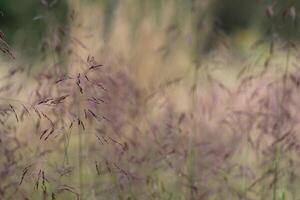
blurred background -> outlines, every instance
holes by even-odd
[[[225,35],[234,41],[239,48],[248,37],[269,37],[272,29],[282,38],[293,40],[297,40],[299,34],[297,26],[299,3],[296,1],[286,1],[280,0],[274,1],[260,0],[254,1],[240,0],[242,1],[232,0],[219,1],[217,0],[209,0],[199,1],[195,0],[181,1],[174,0],[170,1],[164,1],[158,0],[148,1],[130,0],[126,1],[112,0],[114,1],[104,0],[73,1],[61,0],[29,0],[25,2],[20,2],[16,0],[1,0],[1,30],[5,34],[7,39],[17,50],[27,54],[27,56],[36,56],[37,51],[40,47],[41,43],[55,27],[63,26],[68,27],[72,26],[72,21],[71,17],[75,5],[85,7],[98,8],[93,11],[94,16],[96,13],[100,16],[92,22],[95,26],[102,29],[98,36],[108,44],[115,31],[122,28],[117,27],[120,20],[124,20],[126,29],[130,30],[130,35],[125,39],[134,41],[139,34],[143,34],[141,27],[146,23],[151,23],[149,26],[166,39],[172,37],[172,44],[181,37],[185,38],[186,42],[190,41],[194,45],[194,49],[198,48],[199,53],[209,52],[216,47],[218,36]],[[88,13],[81,13],[82,17],[89,18],[94,18]],[[22,50],[21,46],[26,44],[27,48]],[[172,45],[166,41],[166,46]]]
[[[276,200],[295,199],[300,196],[297,187],[300,183],[297,170],[300,147],[296,134],[284,134],[289,127],[297,127],[297,90],[300,80],[293,72],[297,71],[299,58],[297,47],[300,38],[299,21],[300,2],[296,0],[22,0],[0,0],[0,72],[3,76],[0,80],[0,118],[1,128],[0,143],[4,141],[7,145],[0,148],[3,155],[0,159],[0,199],[75,199],[138,199],[254,199],[271,199]],[[287,86],[292,97],[285,98],[284,90]]]
[[[299,38],[298,14],[300,3],[296,1],[291,1],[278,0],[274,1],[262,0],[253,1],[245,0],[190,0],[186,1],[172,0],[165,1],[159,0],[146,1],[134,0],[91,0],[85,1],[73,0],[29,0],[20,2],[16,0],[2,0],[0,22],[5,39],[18,55],[25,62],[35,63],[51,50],[61,50],[71,42],[80,41],[81,45],[78,44],[79,52],[81,47],[88,49],[91,54],[96,53],[103,55],[111,51],[110,55],[114,55],[125,62],[132,68],[133,73],[143,86],[155,77],[163,79],[175,77],[187,72],[191,66],[199,67],[209,58],[222,55],[233,56],[235,61],[242,59],[249,58],[249,51],[257,44],[269,44],[275,40],[283,40],[293,42],[297,42]],[[61,58],[65,55],[61,51],[57,56]],[[73,36],[77,39],[69,39]],[[157,73],[161,70],[165,73]],[[167,77],[161,77],[167,73]]]

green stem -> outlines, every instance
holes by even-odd
[[[283,121],[281,118],[283,110],[283,107],[285,99],[286,84],[288,72],[289,65],[290,49],[291,48],[288,48],[286,62],[284,74],[283,84],[282,91],[282,96],[280,104],[279,115],[278,121],[279,125],[277,131],[278,129],[278,134],[276,135],[279,135],[280,131],[281,126],[282,128]],[[280,155],[281,157],[280,150],[278,144],[276,144],[274,166],[274,175],[273,194],[273,200],[277,200],[277,196],[278,180],[278,172],[280,161]]]

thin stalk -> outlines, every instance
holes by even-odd
[[[188,148],[187,157],[188,171],[190,190],[190,198],[188,199],[192,200],[196,199],[195,194],[195,192],[193,188],[195,180],[194,181],[195,169],[195,153],[193,147],[194,134],[198,132],[197,127],[197,123],[195,119],[193,114],[193,122],[192,129],[189,134]],[[192,95],[193,95],[192,102],[192,112],[194,112],[197,98],[196,91],[197,86],[198,70],[200,68],[196,67],[194,73],[194,79]]]
[[[286,63],[285,67],[283,83],[282,90],[282,95],[280,103],[279,113],[279,117],[278,121],[279,125],[277,131],[278,129],[278,134],[276,135],[279,135],[280,129],[282,126],[283,121],[282,119],[283,107],[285,99],[286,84],[288,72],[289,64],[290,52],[290,48],[288,47],[287,55],[286,59]],[[275,149],[274,169],[274,176],[273,193],[272,198],[273,200],[277,200],[278,181],[278,171],[280,163],[280,157],[281,155],[280,148],[277,143]]]
[[[78,163],[79,187],[79,199],[82,199],[83,189],[83,156],[83,146],[82,130],[80,126],[78,129]],[[76,94],[76,98],[77,112],[78,116],[81,116],[80,108],[79,104],[79,99],[78,94]]]

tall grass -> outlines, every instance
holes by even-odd
[[[300,82],[297,45],[274,37],[269,44],[256,42],[254,52],[255,56],[262,52],[261,59],[248,65],[237,67],[234,78],[223,78],[229,64],[240,65],[243,61],[237,60],[233,52],[225,43],[220,43],[218,48],[206,57],[202,57],[197,62],[180,50],[168,54],[165,48],[160,48],[158,52],[165,52],[169,59],[149,61],[158,55],[153,53],[162,40],[157,36],[149,37],[157,30],[147,16],[140,31],[145,31],[136,42],[136,48],[129,52],[124,51],[130,46],[124,38],[118,45],[118,31],[122,30],[127,33],[127,26],[122,26],[125,11],[121,9],[115,13],[118,18],[109,45],[101,43],[97,36],[89,34],[102,32],[97,25],[83,14],[94,11],[93,7],[76,0],[70,12],[71,25],[64,27],[51,26],[45,49],[46,55],[38,64],[43,67],[26,68],[18,58],[10,61],[15,67],[7,70],[6,74],[2,76],[0,114],[0,154],[0,199],[139,199],[275,199],[297,199],[299,195],[298,157],[300,148],[298,129],[299,90]],[[145,77],[145,72],[138,67],[143,64],[147,65],[155,72],[147,71],[150,78],[140,84],[139,80]],[[11,47],[4,42],[3,52],[12,58]],[[171,31],[167,13],[164,21],[167,32]],[[160,67],[166,65],[173,66],[166,69],[151,68],[155,63]],[[178,44],[185,44],[184,40],[179,39]],[[154,42],[146,42],[150,37]],[[189,49],[186,44],[183,50]],[[102,15],[95,14],[95,18]],[[222,79],[218,78],[221,72]]]

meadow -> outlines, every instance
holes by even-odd
[[[39,55],[34,59],[26,59],[26,45],[18,51],[4,33],[0,35],[2,56],[0,66],[0,200],[72,200],[216,200],[300,200],[299,158],[300,152],[299,121],[300,56],[297,41],[281,37],[274,27],[269,35],[261,34],[257,28],[238,31],[234,34],[214,33],[209,1],[191,1],[191,6],[175,1],[150,1],[140,4],[133,0],[90,1],[68,0],[67,23],[57,25],[51,15],[57,1],[41,1],[41,5],[47,8],[44,15],[37,15],[32,20],[47,23],[46,36],[39,44]],[[286,21],[290,20],[292,25],[297,18],[295,7],[291,6],[279,11],[269,5],[259,13],[272,23],[277,12],[283,12]],[[16,46],[23,44],[19,40]],[[112,12],[116,3],[117,8]]]

